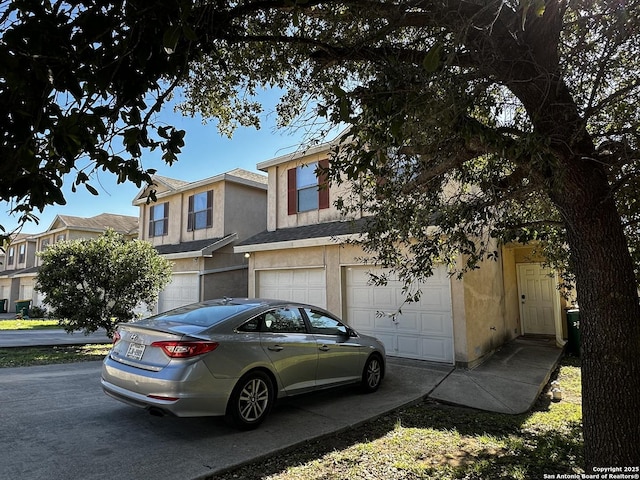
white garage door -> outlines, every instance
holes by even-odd
[[[265,270],[257,272],[256,285],[256,293],[258,297],[275,299],[288,300],[304,303],[326,308],[326,277],[324,268],[303,268],[299,269]]]
[[[444,267],[436,268],[433,276],[426,283],[419,285],[422,292],[420,302],[403,304],[405,296],[402,291],[402,283],[396,280],[390,280],[386,286],[373,286],[368,283],[371,267],[364,266],[345,267],[345,277],[346,321],[358,331],[376,336],[384,343],[388,355],[454,364],[450,280]],[[396,315],[399,308],[403,312]]]
[[[170,284],[159,294],[158,305],[158,313],[160,313],[185,305],[199,301],[199,275],[196,273],[174,273]]]

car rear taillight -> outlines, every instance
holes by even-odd
[[[115,331],[112,338],[114,346],[121,338],[121,336],[119,332],[117,331]]]
[[[204,341],[200,342],[176,341],[159,341],[151,343],[151,347],[160,347],[170,358],[188,358],[203,354],[214,350],[218,347],[219,343],[215,342],[208,342]]]

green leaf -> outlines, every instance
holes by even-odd
[[[163,38],[163,46],[167,54],[171,54],[175,52],[176,47],[181,35],[182,30],[182,26],[174,26],[165,31]]]
[[[88,184],[85,184],[86,189],[93,195],[98,197],[99,193],[95,188]]]
[[[186,39],[190,41],[196,41],[198,38],[196,33],[191,27],[187,25],[183,25],[182,30],[182,32]]]
[[[430,73],[435,72],[438,68],[440,64],[442,45],[438,43],[430,48],[423,60],[423,67],[426,71]]]

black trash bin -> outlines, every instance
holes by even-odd
[[[568,335],[567,352],[576,356],[580,356],[581,341],[580,328],[580,322],[579,309],[571,309],[567,311],[567,331]]]
[[[29,311],[31,300],[19,300],[15,302],[16,310],[16,314],[20,314],[24,318],[28,318]]]

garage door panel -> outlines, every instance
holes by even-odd
[[[420,339],[418,337],[399,334],[397,337],[397,348],[396,355],[411,358],[420,358],[422,353],[422,347]]]
[[[390,279],[385,286],[369,285],[369,272],[373,268],[368,266],[345,267],[345,277],[346,321],[357,330],[376,336],[384,343],[389,355],[443,362],[453,363],[453,336],[450,287],[449,278],[444,267],[437,268],[433,277],[419,286],[421,294],[419,302],[406,302],[401,281]],[[375,274],[380,274],[382,270],[375,270]]]
[[[421,320],[419,312],[404,312],[397,318],[397,322],[396,327],[399,332],[409,332],[414,333],[422,330]]]
[[[315,305],[321,307],[326,307],[326,289],[325,272],[324,268],[304,268],[300,269],[266,270],[257,272],[257,285],[256,292],[259,297],[293,301]]]
[[[392,350],[395,343],[395,339],[396,335],[393,333],[386,334],[382,332],[378,331],[366,331],[358,330],[358,332],[364,334],[376,337],[380,341],[382,342],[384,346],[386,351],[388,352]]]
[[[397,305],[397,299],[396,292],[391,289],[374,289],[371,296],[372,298],[372,303],[378,306],[378,308],[388,310],[394,308],[395,305]]]
[[[430,338],[426,339],[422,339],[422,351],[423,353],[422,358],[436,362],[444,362],[451,363],[451,359],[453,358],[452,344],[445,339]]]
[[[448,286],[432,286],[430,285],[428,289],[422,291],[420,300],[417,304],[422,308],[434,309],[436,310],[449,309],[448,305],[449,301],[449,290]]]
[[[158,312],[161,313],[185,305],[199,301],[199,276],[196,272],[192,274],[174,274],[169,285],[159,294],[158,305]]]
[[[397,340],[397,349],[396,356],[401,356],[405,358],[409,358],[426,360],[438,362],[449,362],[451,355],[449,344],[446,339],[428,338],[423,338],[414,336],[402,335],[398,335]]]
[[[452,334],[452,327],[450,314],[434,313],[423,313],[421,317],[422,324],[420,330],[431,335],[437,335],[450,337]]]

